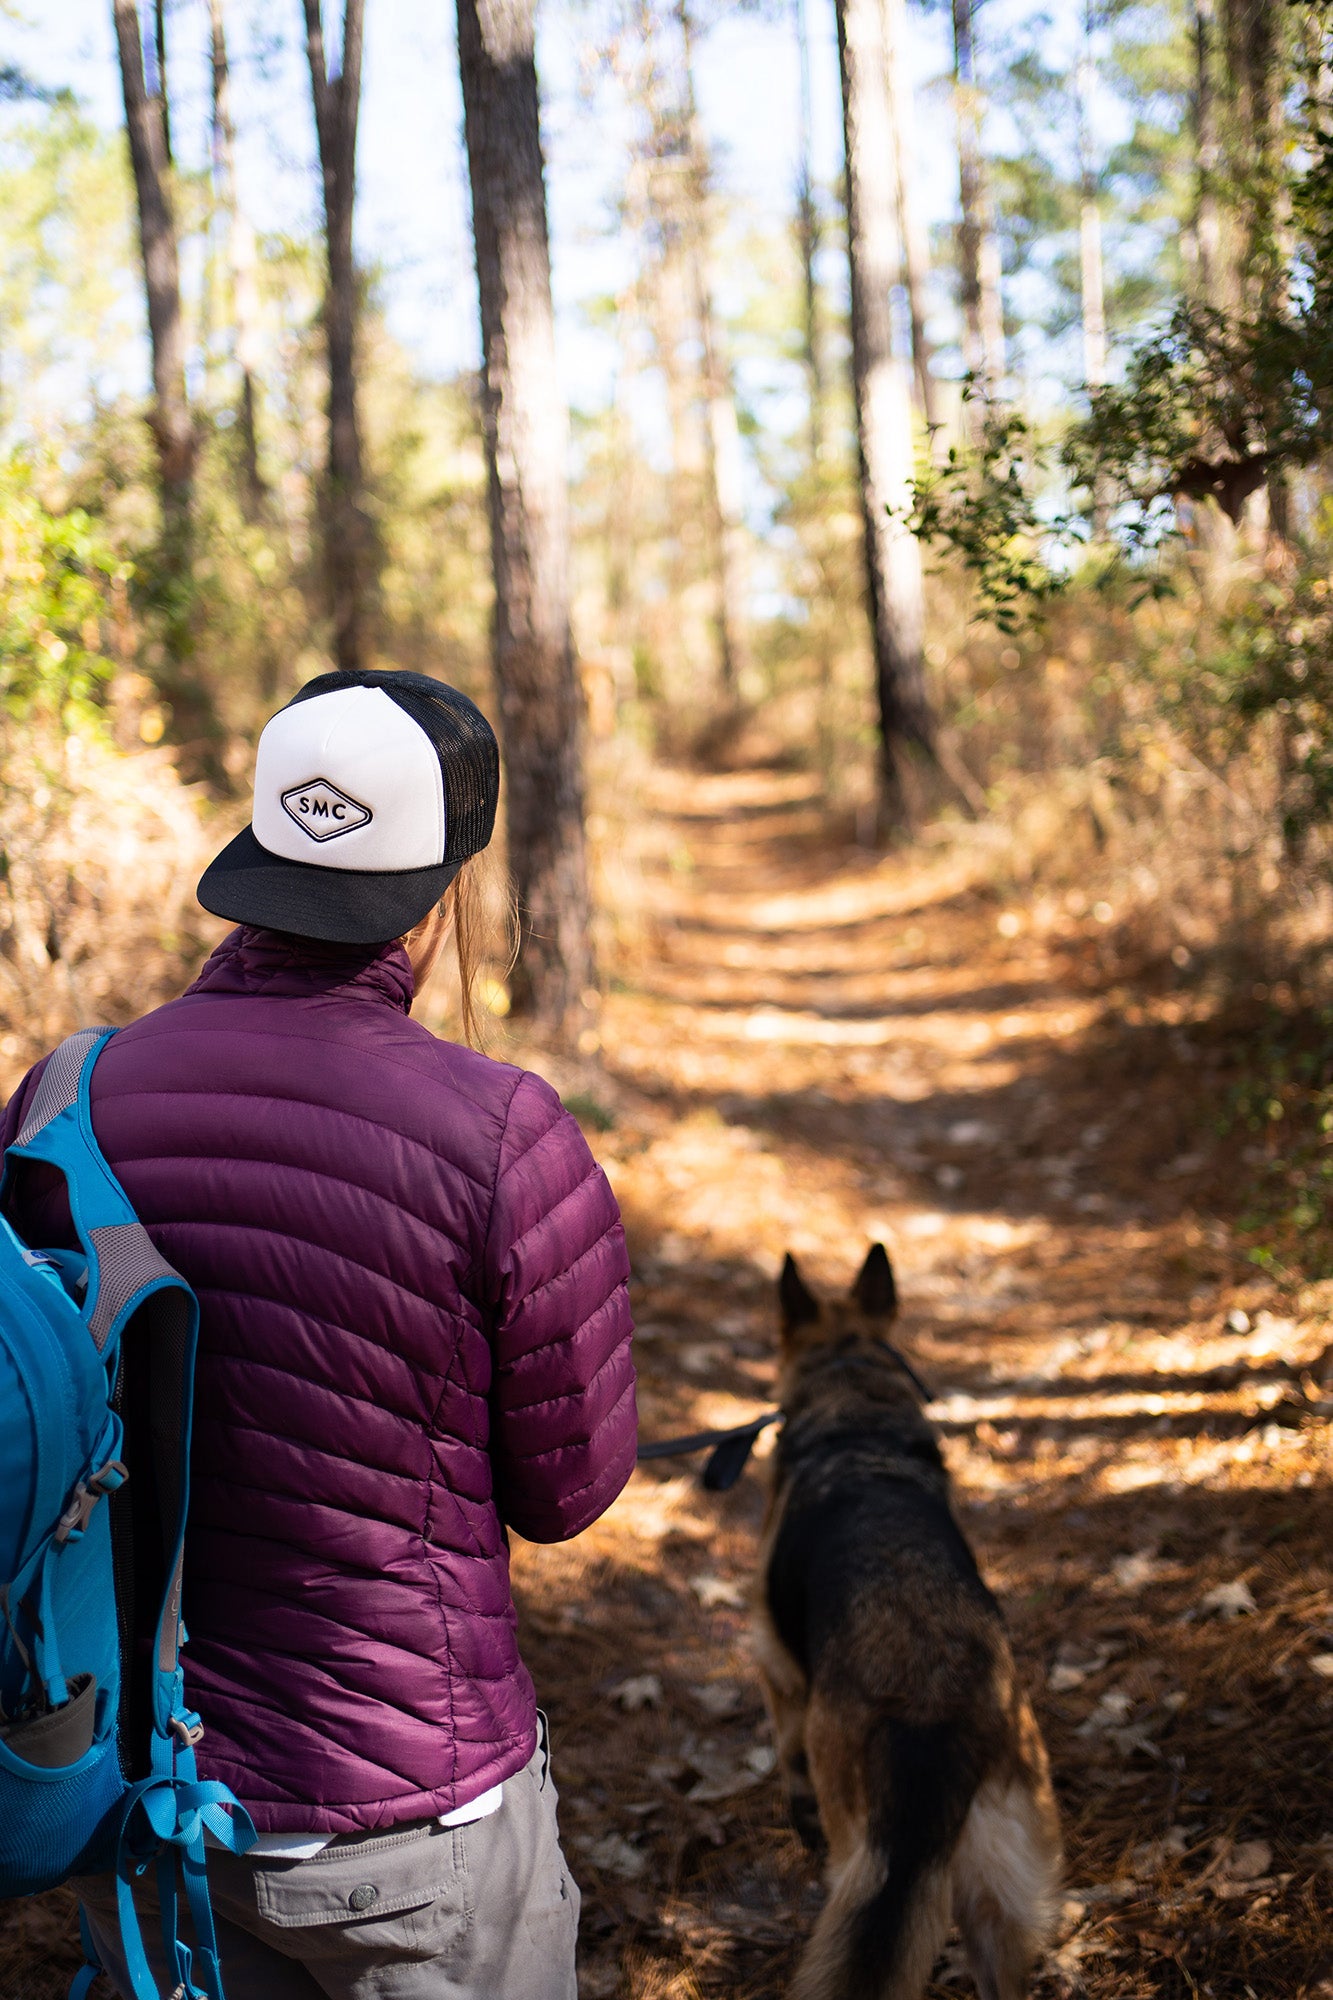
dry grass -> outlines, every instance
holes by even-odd
[[[165,748],[126,753],[80,730],[64,732],[32,724],[13,734],[0,760],[0,1030],[0,1086],[8,1090],[34,1060],[78,1026],[125,1021],[181,990],[210,942],[226,929],[200,911],[193,894],[200,871],[231,828],[203,829],[198,794],[181,784]]]
[[[1274,709],[1246,723],[1237,702],[1232,618],[1256,618],[1266,575],[1253,558],[1234,552],[1176,559],[1165,599],[1135,603],[1133,594],[1079,586],[1014,638],[963,620],[967,594],[940,588],[932,599],[938,630],[930,650],[949,769],[962,769],[968,801],[984,796],[986,811],[976,824],[935,829],[951,847],[972,853],[981,878],[1032,900],[1036,922],[1088,918],[1096,906],[1106,945],[1136,970],[1164,960],[1242,962],[1253,976],[1287,977],[1294,962],[1312,963],[1333,936],[1333,896],[1328,887],[1329,828],[1315,824],[1289,843],[1282,830],[1287,813],[1303,820],[1296,727]]]

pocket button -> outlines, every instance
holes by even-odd
[[[354,1888],[348,1897],[348,1903],[352,1910],[359,1913],[365,1911],[377,1900],[379,1892],[375,1885],[367,1883]]]

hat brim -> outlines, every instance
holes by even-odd
[[[219,917],[329,943],[374,944],[400,937],[424,918],[459,872],[461,861],[406,871],[353,872],[284,859],[264,849],[247,826],[215,858],[202,875],[196,892],[202,907]]]

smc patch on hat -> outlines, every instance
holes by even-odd
[[[424,917],[467,859],[487,844],[493,829],[499,782],[498,747],[489,723],[467,696],[422,674],[368,671],[327,673],[313,680],[264,727],[257,750],[252,824],[212,861],[198,885],[199,901],[216,915],[329,942],[376,943],[401,935]]]

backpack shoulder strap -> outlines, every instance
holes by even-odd
[[[21,1151],[27,1148],[50,1123],[77,1102],[85,1069],[115,1031],[102,1027],[78,1030],[60,1044],[48,1057],[27,1115],[14,1143],[14,1148]]]
[[[158,1253],[101,1153],[92,1128],[90,1087],[93,1065],[115,1031],[100,1027],[78,1031],[59,1046],[49,1058],[27,1116],[6,1157],[43,1161],[59,1169],[65,1177],[73,1222],[88,1263],[88,1285],[83,1307],[84,1321],[99,1353],[115,1341],[132,1313],[151,1292],[167,1285],[183,1285],[178,1275]]]

